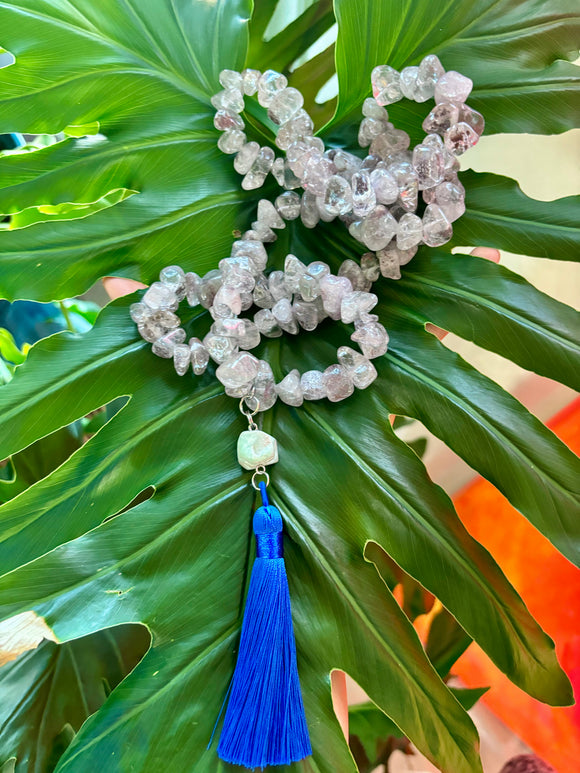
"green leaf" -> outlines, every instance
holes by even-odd
[[[415,261],[402,280],[389,286],[386,297],[391,301],[401,304],[418,319],[434,323],[485,348],[509,358],[524,368],[560,381],[574,389],[580,389],[580,347],[576,333],[580,326],[580,315],[572,308],[551,298],[536,289],[519,275],[480,258],[468,255],[450,255],[441,251],[424,251]]]
[[[356,736],[362,745],[369,760],[375,760],[388,737],[399,738],[404,737],[399,728],[372,702],[366,702],[349,707],[349,732],[351,736]],[[483,694],[487,692],[488,688],[452,688],[452,693],[461,705],[467,710],[473,707]]]
[[[391,351],[377,363],[379,377],[372,388],[341,405],[310,404],[298,412],[278,404],[263,420],[279,441],[283,460],[273,475],[272,495],[283,511],[300,671],[316,756],[302,767],[318,773],[355,771],[332,709],[329,674],[334,667],[348,671],[398,727],[445,772],[480,771],[474,727],[426,656],[413,629],[386,587],[391,580],[371,546],[437,597],[515,683],[546,702],[568,703],[572,694],[549,641],[488,553],[465,532],[447,496],[429,480],[421,460],[389,428],[389,412],[419,418],[494,483],[570,557],[578,552],[577,475],[570,453],[512,398],[449,352],[423,330],[427,317],[446,321],[466,337],[471,324],[486,328],[473,339],[524,363],[538,349],[537,370],[571,381],[574,340],[570,314],[493,265],[482,270],[466,259],[422,250],[399,283],[381,283],[381,314],[392,336]],[[242,421],[212,375],[180,378],[138,338],[125,299],[110,306],[87,335],[60,334],[39,344],[0,395],[0,458],[12,455],[111,401],[124,405],[84,446],[0,508],[0,615],[33,608],[67,641],[117,624],[142,622],[151,629],[153,644],[146,657],[82,728],[58,764],[58,771],[189,769],[207,773],[227,770],[206,747],[231,676],[250,561],[252,492],[236,464],[234,446]],[[0,4],[2,40],[17,62],[1,71],[0,131],[55,134],[70,126],[95,134],[0,158],[0,212],[93,203],[117,188],[140,193],[83,218],[0,232],[0,292],[10,297],[63,298],[78,294],[106,273],[152,281],[161,267],[174,262],[203,273],[230,252],[233,230],[248,228],[258,198],[275,195],[272,182],[258,192],[242,192],[230,159],[217,152],[210,103],[222,67],[242,68],[246,58],[251,0],[144,0],[139,4],[110,0],[23,0]],[[373,62],[412,63],[431,51],[475,79],[474,106],[484,110],[490,130],[559,131],[570,126],[570,108],[562,109],[576,71],[563,60],[571,50],[575,28],[564,0],[549,8],[510,0],[429,8],[424,2],[337,2],[340,100],[336,122],[323,134],[325,141],[355,142],[355,121]],[[570,260],[575,242],[571,201],[546,204],[529,200],[504,178],[467,174],[469,211],[456,227],[455,243],[485,243]],[[289,63],[331,22],[327,2],[308,10],[265,46],[260,42],[272,9],[260,2],[250,56]],[[279,376],[290,368],[326,367],[351,332],[326,322],[320,334],[267,342],[261,350]],[[357,258],[361,252],[338,223],[306,233],[300,225],[287,226],[270,252],[274,266],[291,250],[305,260]],[[331,48],[298,69],[296,80],[314,88],[332,75]],[[271,127],[260,108],[247,108],[248,137],[271,144]],[[417,135],[424,106],[399,105],[390,110],[396,123]],[[184,321],[189,333],[204,336],[211,322],[205,313]],[[438,303],[431,281],[445,283],[445,303]],[[424,305],[407,302],[413,281]]]
[[[374,760],[377,755],[377,746],[391,736],[396,737],[403,737],[400,730],[373,702],[366,702],[349,707],[349,732],[351,736],[356,736],[362,744],[369,760]]]
[[[141,626],[129,625],[96,632],[90,636],[59,644],[45,640],[39,646],[0,668],[0,689],[2,696],[0,707],[0,764],[12,756],[16,757],[16,771],[25,770],[29,773],[37,773],[53,770],[61,756],[85,720],[101,707],[110,693],[134,667],[146,652],[150,641],[149,633]]]
[[[5,157],[0,164],[0,187],[0,211],[18,211],[37,206],[95,202],[115,188],[140,191],[114,206],[73,222],[52,222],[1,234],[2,271],[0,296],[51,299],[79,295],[103,274],[138,275],[148,281],[166,260],[163,243],[182,244],[174,262],[190,260],[192,243],[208,270],[230,246],[232,229],[241,226],[239,184],[229,159],[218,151],[209,96],[219,90],[218,73],[224,67],[241,68],[245,59],[250,0],[194,0],[145,0],[138,5],[105,0],[96,6],[87,0],[72,3],[25,0],[17,4],[0,3],[0,23],[4,45],[16,56],[16,63],[0,71],[0,132],[57,133],[67,126],[99,123],[101,135],[87,140],[71,138],[38,151]]]
[[[197,388],[166,370],[150,379],[152,356],[137,338],[126,310],[131,299],[122,299],[101,316],[92,332],[81,338],[56,335],[33,348],[26,366],[0,394],[2,420],[17,430],[6,438],[0,453],[7,456],[34,435],[37,415],[45,430],[110,400],[119,392],[120,378],[131,400],[99,433],[47,478],[1,509],[0,564],[8,570],[26,563],[0,581],[0,601],[4,615],[32,607],[46,618],[61,638],[84,635],[96,627],[134,620],[145,622],[154,631],[154,652],[178,672],[186,661],[199,664],[186,672],[210,702],[188,707],[189,721],[200,721],[200,733],[209,733],[227,683],[239,612],[239,591],[245,575],[250,505],[247,484],[240,476],[233,451],[239,422],[209,376]],[[463,770],[459,749],[471,732],[436,685],[414,632],[363,554],[367,540],[376,540],[407,571],[441,599],[511,678],[546,701],[568,701],[568,688],[554,658],[552,644],[539,629],[488,554],[466,534],[444,493],[430,482],[418,457],[392,433],[380,389],[353,398],[346,413],[337,406],[313,405],[298,413],[281,406],[268,419],[283,451],[284,464],[277,470],[273,496],[284,512],[289,532],[288,560],[307,707],[319,756],[338,731],[319,717],[329,716],[328,674],[332,668],[346,669],[418,746],[452,770]],[[292,356],[328,357],[330,344],[298,341],[299,347],[281,347],[285,367]],[[181,639],[179,652],[167,650],[178,618],[180,630],[204,631],[200,637]],[[153,498],[109,521],[151,483],[157,489]],[[47,360],[62,375],[42,384]],[[202,735],[193,735],[188,754],[199,753]],[[205,603],[192,603],[192,588],[198,586]],[[153,756],[160,753],[161,735],[151,746]],[[203,465],[191,464],[203,448]],[[151,698],[158,716],[164,705]],[[160,578],[172,583],[169,596]],[[225,550],[215,552],[216,538]],[[163,569],[169,555],[172,570]],[[61,491],[57,500],[47,493]]]
[[[515,181],[497,175],[477,173],[469,170],[461,173],[461,179],[466,189],[466,212],[454,225],[453,245],[479,245],[496,247],[520,254],[563,260],[579,261],[580,252],[580,232],[577,215],[580,204],[580,196],[571,196],[551,202],[537,201],[526,196]]]
[[[462,706],[467,710],[471,709],[476,703],[490,688],[486,687],[482,687],[480,688],[452,688],[452,692]]]
[[[265,29],[264,22],[269,21],[273,4],[267,0],[257,0],[251,27],[252,33],[248,55],[249,65],[261,70],[271,69],[287,72],[294,61],[322,36],[335,22],[331,0],[321,0],[314,2],[273,37],[267,40],[262,39]],[[256,25],[256,14],[259,14],[260,22]]]
[[[0,328],[0,356],[12,363],[16,365],[23,363],[26,359],[26,355],[18,348],[12,335],[6,328]]]
[[[13,474],[10,480],[0,480],[0,503],[6,502],[33,484],[45,477],[68,458],[71,454],[81,446],[81,441],[73,426],[66,426],[36,441],[14,456],[11,461]]]
[[[447,70],[456,70],[472,78],[475,86],[469,103],[485,115],[487,133],[508,132],[555,133],[575,128],[574,107],[579,108],[579,69],[565,60],[576,59],[578,48],[578,11],[574,0],[554,0],[548,4],[527,0],[482,0],[476,3],[466,0],[434,5],[428,0],[410,0],[406,3],[383,0],[362,3],[357,0],[335,0],[335,10],[339,26],[336,61],[339,84],[339,99],[334,124],[344,123],[360,111],[361,99],[370,93],[369,79],[372,68],[379,64],[388,64],[399,70],[408,65],[418,64],[424,55],[436,53]],[[399,128],[406,128],[399,119],[405,117],[418,124],[426,106],[406,103],[388,108]]]
[[[425,647],[427,655],[439,674],[444,678],[448,676],[454,664],[467,648],[473,639],[464,631],[454,617],[443,607],[433,618],[430,625],[427,641]],[[463,703],[465,708],[471,708]]]
[[[384,373],[389,393],[384,395],[391,412],[414,416],[492,483],[565,555],[574,563],[580,562],[580,501],[579,494],[580,466],[575,455],[516,400],[427,333],[422,333],[416,321],[405,315],[389,315],[387,325],[393,336],[388,370]]]

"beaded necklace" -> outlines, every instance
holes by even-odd
[[[373,310],[379,299],[370,290],[380,276],[396,281],[421,244],[438,247],[452,239],[452,223],[465,212],[465,191],[458,178],[459,156],[477,143],[485,125],[482,115],[465,104],[473,85],[470,79],[454,71],[445,72],[437,56],[428,55],[416,66],[405,67],[401,73],[386,65],[375,67],[371,75],[373,97],[363,101],[358,143],[369,152],[364,158],[342,149],[327,149],[315,132],[300,92],[289,86],[285,75],[271,70],[221,71],[221,91],[211,98],[220,151],[230,154],[244,190],[260,189],[270,173],[283,190],[274,201],[259,199],[255,222],[232,246],[231,254],[203,277],[174,265],[166,267],[130,311],[142,337],[151,344],[154,355],[172,360],[177,374],[203,375],[211,359],[217,366],[215,373],[228,395],[238,399],[249,426],[238,439],[238,461],[244,469],[253,471],[252,485],[261,492],[262,504],[254,516],[257,551],[244,617],[238,658],[217,753],[226,761],[252,768],[293,762],[311,753],[298,679],[287,582],[282,554],[282,516],[267,500],[268,466],[279,460],[276,438],[260,430],[254,416],[272,407],[277,399],[296,408],[306,400],[342,401],[358,389],[366,389],[378,376],[372,360],[387,353],[389,335]],[[277,384],[270,363],[249,353],[265,338],[314,330],[326,318],[355,325],[350,339],[360,350],[343,345],[337,349],[337,362],[323,370],[290,371]],[[265,273],[268,259],[265,244],[276,241],[276,232],[298,217],[306,228],[338,219],[366,249],[359,262],[344,260],[335,276],[323,260],[304,264],[296,255],[287,254],[283,269]],[[385,107],[404,98],[420,102],[436,100],[422,125],[426,135],[411,151],[409,134],[392,126]],[[273,148],[247,140],[242,116],[246,98],[255,96],[277,129],[274,145],[286,155],[278,156]],[[202,306],[209,310],[213,323],[205,338],[187,338],[176,311],[184,298],[191,307]],[[419,193],[425,206],[418,216]],[[243,315],[256,307],[252,317]]]

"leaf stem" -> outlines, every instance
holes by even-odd
[[[71,319],[70,313],[68,309],[63,301],[59,301],[58,304],[61,312],[65,320],[68,331],[73,333],[76,332]]]

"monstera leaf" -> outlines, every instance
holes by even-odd
[[[391,592],[370,547],[378,544],[400,567],[435,595],[514,683],[541,700],[557,705],[571,702],[570,686],[555,657],[553,646],[490,555],[464,530],[446,494],[431,482],[420,459],[390,428],[389,413],[419,418],[496,486],[572,560],[579,561],[578,465],[569,450],[517,401],[426,332],[426,321],[442,325],[537,372],[577,385],[578,357],[574,313],[506,270],[464,255],[423,248],[399,281],[379,284],[380,314],[391,335],[390,352],[377,363],[379,377],[370,389],[339,405],[311,403],[298,411],[279,404],[264,417],[264,427],[278,438],[282,458],[273,475],[272,496],[286,516],[286,550],[301,679],[315,755],[290,769],[346,773],[357,770],[332,710],[329,675],[335,667],[349,672],[393,723],[445,772],[470,773],[480,770],[477,735],[467,713],[441,679]],[[254,495],[233,451],[244,422],[213,376],[179,378],[137,335],[124,298],[108,306],[87,335],[58,334],[35,345],[10,383],[0,389],[0,459],[10,456],[106,404],[125,397],[124,407],[68,459],[0,508],[0,613],[3,619],[30,608],[43,617],[61,642],[87,637],[111,626],[142,622],[151,632],[152,648],[76,734],[57,765],[56,772],[177,770],[213,773],[227,768],[206,748],[232,673],[252,549],[250,521]],[[210,103],[222,67],[275,66],[285,69],[334,21],[329,2],[322,1],[265,44],[262,39],[271,4],[247,0],[99,0],[23,0],[0,3],[0,43],[16,60],[1,71],[0,130],[66,136],[41,149],[0,158],[0,213],[10,216],[37,208],[37,216],[18,219],[0,234],[0,292],[8,298],[59,299],[83,292],[101,276],[113,274],[152,282],[160,268],[173,262],[203,273],[229,253],[233,230],[247,228],[259,196],[242,190],[229,158],[218,153]],[[510,0],[454,3],[438,10],[424,1],[336,0],[338,109],[322,135],[349,143],[374,63],[413,64],[431,50],[475,80],[474,105],[487,113],[491,131],[562,131],[572,123],[564,107],[578,70],[564,60],[574,46],[572,6]],[[510,179],[467,173],[468,211],[456,230],[456,244],[493,244],[544,257],[572,260],[577,242],[572,201],[531,202]],[[333,264],[360,255],[345,229],[335,222],[312,231],[289,225],[270,252],[274,266],[291,250],[307,261],[322,258]],[[347,329],[326,322],[317,335],[271,341],[263,349],[279,376],[292,367],[325,367],[348,337]],[[292,72],[297,84],[321,84],[333,75],[333,58],[324,51]],[[21,750],[40,729],[15,720],[20,733],[3,752],[19,772],[27,769]],[[421,124],[417,109],[402,106],[392,114],[398,124],[417,137]],[[271,143],[270,131],[258,114],[248,116],[249,134]],[[210,318],[203,312],[185,320],[191,334],[206,334]],[[75,205],[85,206],[84,217],[66,217]],[[259,195],[274,194],[272,182]]]

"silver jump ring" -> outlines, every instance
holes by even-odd
[[[259,485],[256,481],[257,476],[265,476],[265,483],[266,487],[269,486],[270,480],[270,476],[266,470],[264,465],[259,465],[256,469],[252,476],[251,481],[252,486],[255,490],[259,490]]]
[[[240,412],[250,420],[259,412],[259,402],[258,398],[251,394],[241,398],[239,405]],[[254,401],[255,409],[252,409],[249,403],[250,400]]]

